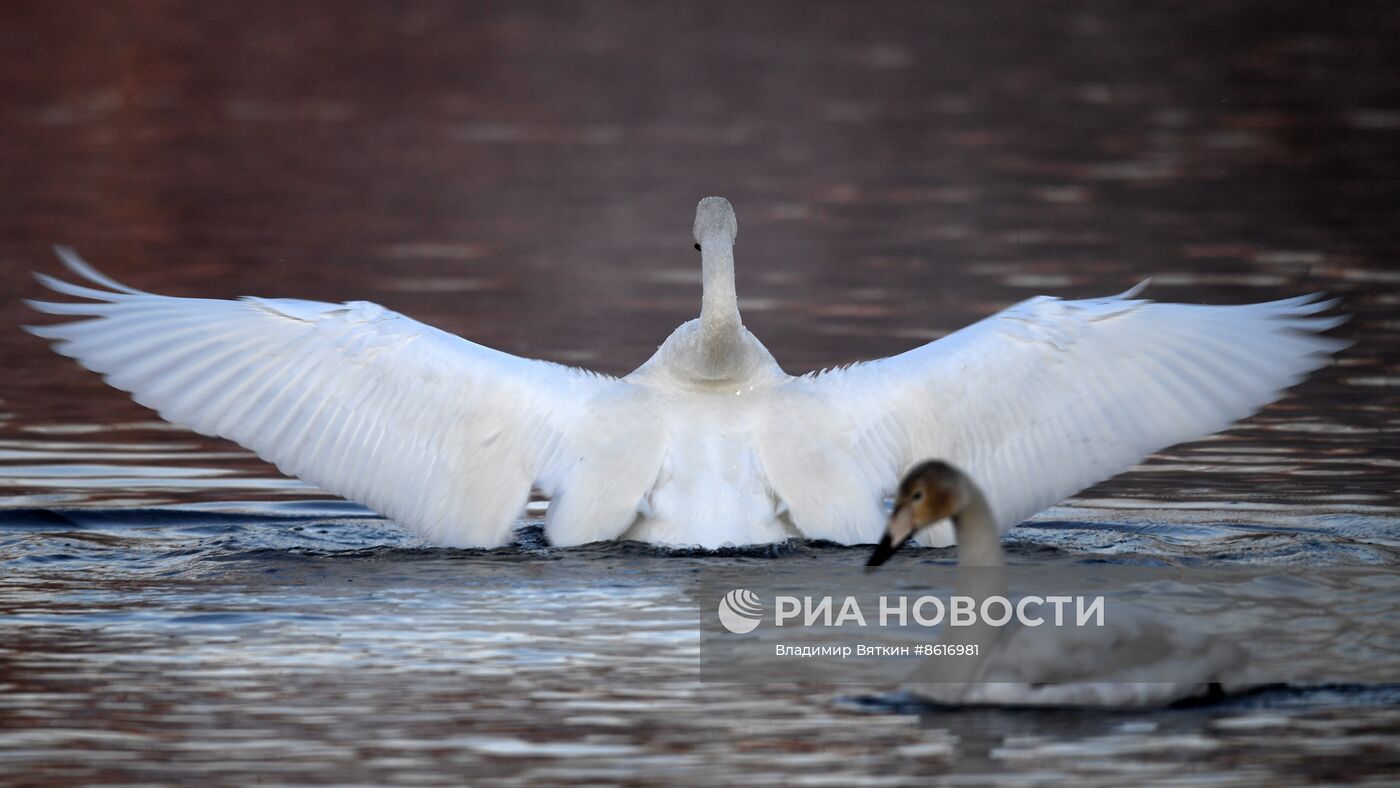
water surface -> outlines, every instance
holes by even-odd
[[[56,270],[47,246],[67,242],[119,279],[170,294],[369,299],[505,351],[625,374],[698,309],[698,263],[688,231],[696,199],[723,193],[739,210],[738,278],[745,321],[791,373],[900,352],[1031,295],[1103,296],[1153,275],[1152,298],[1234,304],[1327,289],[1343,298],[1354,347],[1279,403],[1221,436],[1171,449],[1012,532],[1007,544],[1017,562],[1243,562],[1287,566],[1396,563],[1400,539],[1400,223],[1400,101],[1395,90],[1400,15],[1391,4],[1228,3],[1150,8],[1093,2],[1068,12],[1010,4],[708,4],[314,5],[33,4],[12,10],[0,32],[0,167],[7,185],[0,199],[0,495],[0,782],[429,783],[521,779],[543,782],[916,782],[1293,782],[1394,779],[1400,715],[1392,686],[1289,686],[1202,707],[1130,712],[959,710],[910,707],[893,686],[725,685],[698,681],[696,613],[683,596],[689,577],[716,567],[763,574],[777,564],[856,565],[864,551],[812,544],[679,556],[628,544],[552,550],[539,537],[540,500],[523,519],[519,545],[496,553],[433,549],[369,513],[285,478],[237,447],[169,427],[20,331],[30,270]]]

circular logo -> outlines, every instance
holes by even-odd
[[[735,589],[726,594],[721,600],[718,607],[718,616],[721,624],[730,632],[736,634],[745,634],[754,630],[760,624],[763,608],[761,601],[757,594],[745,589]]]

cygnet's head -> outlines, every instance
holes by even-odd
[[[892,513],[883,536],[866,565],[872,567],[881,565],[919,531],[945,518],[958,515],[965,508],[969,499],[968,487],[970,480],[961,470],[941,460],[930,460],[917,465],[907,473],[899,485]]]
[[[698,203],[693,229],[693,237],[698,247],[703,247],[707,242],[732,246],[737,236],[737,220],[732,206],[725,198],[712,196],[703,199]]]

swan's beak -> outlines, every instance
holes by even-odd
[[[905,506],[896,510],[892,515],[886,530],[882,538],[871,555],[866,565],[867,569],[878,567],[888,560],[913,535],[913,513],[911,507]]]
[[[890,534],[885,533],[868,560],[866,566],[868,571],[881,565],[899,549],[892,545]]]

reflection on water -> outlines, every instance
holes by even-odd
[[[784,567],[861,565],[865,549],[792,545],[715,555],[672,555],[635,543],[548,549],[537,524],[525,528],[516,547],[494,552],[427,548],[352,505],[333,502],[273,502],[232,507],[8,511],[0,522],[0,608],[5,636],[0,643],[0,764],[64,781],[209,777],[221,781],[459,782],[463,774],[539,780],[614,780],[628,777],[775,780],[797,776],[844,781],[859,775],[1022,772],[1027,779],[1169,777],[1187,770],[1197,779],[1327,779],[1344,773],[1383,775],[1400,766],[1388,742],[1400,721],[1397,689],[1361,686],[1280,688],[1200,708],[1123,712],[943,710],[911,705],[888,687],[701,683],[698,670],[698,620],[684,593],[696,571],[726,567],[737,576]],[[1175,561],[1185,559],[1142,540],[1129,555],[1114,534],[1092,525],[1061,523],[1016,534],[1012,560],[1071,563],[1088,559]],[[1237,560],[1283,560],[1225,525],[1177,536]],[[1352,557],[1348,541],[1319,528],[1304,549],[1311,561],[1329,563]],[[1371,560],[1395,562],[1393,548],[1371,546]],[[1101,539],[1120,543],[1114,557],[1092,548]]]
[[[1156,275],[1150,297],[1234,304],[1327,289],[1343,297],[1355,346],[1285,400],[1223,436],[1169,450],[1007,536],[1017,561],[1244,562],[1284,565],[1395,564],[1400,543],[1400,276],[1396,270],[1400,113],[1395,94],[1397,9],[1382,3],[1130,7],[1089,2],[1067,13],[1004,3],[895,5],[781,3],[678,6],[601,2],[569,6],[442,4],[88,7],[40,3],[13,10],[1,32],[0,277],[0,508],[0,773],[56,782],[461,782],[465,780],[740,782],[965,779],[1278,783],[1393,776],[1400,704],[1393,687],[1286,687],[1208,707],[1121,713],[910,708],[887,687],[700,684],[697,627],[680,589],[699,565],[757,573],[796,563],[859,564],[864,551],[796,544],[723,555],[665,555],[629,544],[553,551],[528,527],[518,548],[492,554],[426,548],[371,514],[283,478],[238,448],[166,426],[18,330],[29,269],[53,270],[48,244],[67,242],[121,280],[171,294],[369,299],[506,351],[626,373],[698,307],[698,275],[688,226],[697,197],[719,192],[739,209],[738,281],[746,323],[792,372],[904,351],[1032,294],[1105,295]]]

